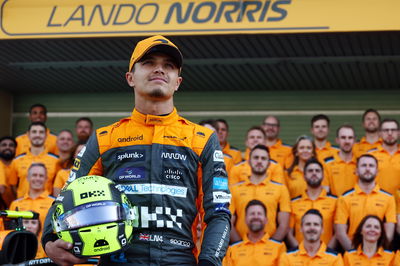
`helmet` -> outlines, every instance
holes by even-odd
[[[138,225],[138,212],[137,207],[132,206],[125,194],[121,192],[115,187],[115,183],[105,177],[97,176],[82,176],[64,187],[54,204],[54,209],[51,219],[53,227],[59,238],[73,244],[72,253],[76,256],[80,257],[101,255],[114,253],[127,247],[132,235],[133,227]]]

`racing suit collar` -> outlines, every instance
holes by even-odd
[[[175,107],[172,112],[166,115],[160,116],[156,115],[144,114],[141,113],[135,109],[133,111],[131,117],[132,121],[134,121],[141,124],[148,125],[166,125],[171,124],[177,121],[179,117],[179,116]]]

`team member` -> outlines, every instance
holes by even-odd
[[[31,123],[36,122],[40,122],[45,124],[47,119],[47,110],[45,106],[41,104],[35,104],[30,107],[29,112],[29,119]],[[18,144],[17,146],[16,155],[17,156],[21,154],[29,152],[30,147],[31,143],[27,133],[17,136],[16,140]],[[56,144],[57,136],[51,133],[47,127],[46,132],[46,141],[44,145],[47,151],[58,155],[57,145]]]
[[[10,169],[11,163],[15,156],[15,152],[16,150],[17,144],[14,138],[10,136],[5,136],[0,139],[0,169],[4,170],[1,171],[0,175],[3,175],[0,179],[0,192],[4,207],[7,208],[12,201],[15,200],[15,195],[11,188],[9,183]]]
[[[39,219],[23,219],[23,225],[27,231],[29,231],[33,233],[38,239],[38,247],[37,252],[35,258],[36,259],[47,257],[44,251],[42,246],[40,245],[41,225]]]
[[[394,229],[396,221],[396,210],[394,197],[387,192],[383,191],[375,181],[378,167],[376,158],[368,153],[358,158],[357,163],[357,169],[358,181],[354,188],[345,193],[339,198],[338,203],[335,220],[336,234],[337,238],[345,250],[351,249],[351,240],[358,225],[364,216],[369,215],[375,215],[382,219],[386,220],[384,225],[387,239],[391,242],[394,235]]]
[[[265,133],[266,139],[266,146],[269,148],[271,159],[279,163],[284,169],[285,163],[291,155],[291,146],[283,143],[281,139],[279,139],[280,126],[280,122],[278,118],[274,116],[266,116],[261,127],[262,127]]]
[[[303,216],[301,220],[301,228],[304,238],[303,242],[300,243],[299,247],[293,250],[289,250],[287,253],[283,253],[280,259],[279,266],[294,265],[324,265],[328,266],[332,265],[336,266],[343,265],[342,257],[334,251],[326,247],[325,243],[320,239],[323,229],[323,218],[320,212],[315,209],[309,209]]]
[[[312,117],[311,122],[311,133],[313,136],[316,149],[317,158],[321,161],[325,158],[330,157],[337,153],[338,149],[332,146],[330,142],[327,140],[329,133],[330,120],[328,116],[321,114]]]
[[[128,84],[134,88],[135,109],[130,117],[121,120],[115,124],[98,129],[87,142],[86,149],[78,155],[69,180],[92,174],[105,176],[117,183],[120,189],[126,193],[131,202],[139,207],[140,222],[134,233],[131,243],[125,252],[116,256],[103,256],[100,265],[196,265],[196,237],[197,215],[200,211],[203,233],[201,251],[198,257],[198,265],[220,265],[228,244],[230,231],[229,206],[230,196],[227,177],[224,169],[223,154],[220,148],[216,134],[211,130],[193,123],[179,116],[173,104],[173,96],[181,83],[182,56],[178,48],[170,41],[162,36],[153,36],[139,42],[134,49],[126,77]],[[57,238],[50,225],[51,209],[47,218],[42,242],[49,257],[58,264],[64,265],[84,262],[68,252],[72,245]],[[140,235],[157,235],[160,242],[150,242],[150,238],[141,238]],[[125,264],[119,258],[124,256]]]
[[[31,144],[29,151],[16,157],[11,164],[9,182],[13,189],[17,193],[17,197],[23,197],[28,192],[29,188],[27,180],[27,170],[33,162],[41,162],[46,166],[47,172],[47,179],[46,190],[50,195],[52,192],[54,178],[59,168],[57,155],[47,152],[44,145],[46,137],[46,126],[40,122],[33,122],[28,129],[28,134]]]
[[[393,119],[384,119],[381,124],[380,129],[380,135],[383,141],[382,145],[376,148],[369,151],[373,156],[377,158],[378,162],[378,169],[377,182],[383,190],[393,194],[400,188],[400,145],[397,144],[399,137],[399,124],[397,120]]]
[[[29,166],[27,179],[29,184],[29,190],[23,197],[19,198],[12,202],[10,206],[10,210],[16,210],[17,206],[19,211],[27,211],[31,210],[35,212],[39,213],[39,220],[43,226],[47,212],[54,201],[54,197],[50,196],[48,192],[45,189],[47,174],[46,166],[41,163],[34,163]]]
[[[285,172],[285,182],[287,185],[291,199],[297,197],[303,194],[306,189],[307,185],[304,179],[304,167],[307,161],[312,158],[316,158],[315,146],[313,142],[309,137],[305,136],[300,136],[297,140],[295,144],[292,149],[292,154],[294,159],[289,168]],[[322,181],[324,186],[328,189],[328,183],[326,179]],[[326,176],[326,174],[323,175]]]
[[[57,138],[57,145],[59,152],[59,165],[61,169],[68,169],[72,166],[73,160],[73,154],[75,146],[72,133],[70,130],[61,130],[58,135]]]
[[[246,137],[246,160],[240,163],[233,166],[229,173],[229,184],[231,185],[247,180],[251,174],[251,168],[248,161],[250,150],[254,148],[257,145],[264,145],[265,141],[265,134],[261,127],[255,126],[250,128],[247,132]],[[277,162],[270,159],[270,163],[268,164],[267,175],[270,179],[280,183],[284,183],[283,174],[283,170],[281,166]]]
[[[290,201],[287,189],[283,184],[274,181],[267,177],[267,170],[269,163],[268,147],[262,145],[257,145],[251,150],[249,163],[251,167],[251,174],[248,180],[242,182],[235,185],[231,186],[232,198],[231,206],[232,220],[231,242],[236,242],[243,238],[247,232],[247,227],[245,223],[245,207],[251,200],[256,199],[260,200],[267,206],[268,212],[268,224],[265,229],[267,233],[277,240],[282,241],[287,233],[289,223],[290,209]]]
[[[354,128],[349,125],[343,125],[337,129],[336,137],[336,141],[338,144],[340,149],[338,153],[335,154],[331,157],[325,158],[325,166],[327,175],[326,177],[329,184],[330,189],[330,193],[337,196],[341,196],[345,192],[353,188],[356,183],[357,179],[356,172],[356,158],[353,152],[353,147],[355,140],[355,135]]]
[[[77,137],[77,141],[78,143],[85,144],[88,140],[91,135],[92,135],[93,131],[93,123],[91,119],[87,117],[80,117],[75,123],[75,132]]]
[[[241,152],[238,148],[231,146],[229,142],[228,143],[229,130],[229,126],[226,120],[222,119],[218,119],[216,120],[218,127],[217,131],[219,142],[220,144],[224,154],[227,154],[231,156],[233,161],[234,165],[241,162],[242,160]]]
[[[301,219],[306,211],[310,209],[316,209],[321,212],[323,219],[324,229],[320,239],[331,248],[335,245],[335,238],[333,237],[333,227],[334,217],[336,209],[337,197],[328,194],[326,190],[322,187],[323,173],[323,165],[318,161],[312,158],[306,162],[304,169],[304,178],[307,184],[307,190],[300,196],[291,200],[291,209],[290,230],[288,236],[288,238],[292,247],[296,247],[303,239],[300,226],[301,222]]]
[[[383,249],[386,240],[385,236],[383,223],[379,217],[372,215],[368,215],[363,218],[357,228],[352,241],[354,249],[347,251],[344,255],[344,263],[346,266],[367,265],[375,266],[382,265],[393,265],[393,261],[395,255],[392,251]]]
[[[366,153],[370,150],[378,147],[382,145],[382,141],[379,135],[379,127],[381,120],[380,114],[377,110],[373,109],[368,109],[363,113],[362,120],[362,124],[365,131],[365,136],[361,138],[359,142],[354,145],[354,151],[356,158]]]
[[[227,254],[223,262],[223,266],[231,266],[250,265],[255,266],[260,265],[273,266],[278,265],[279,257],[286,249],[283,243],[272,238],[263,230],[268,222],[267,215],[267,208],[260,200],[251,200],[246,206],[245,212],[246,214],[246,224],[248,228],[248,232],[244,237],[243,241],[234,244],[228,248]]]

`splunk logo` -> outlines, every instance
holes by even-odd
[[[129,151],[116,153],[116,158],[119,162],[126,161],[144,161],[145,159],[145,151],[143,150],[127,150]]]
[[[187,159],[187,155],[185,155],[175,152],[176,153],[172,152],[162,152],[161,157],[162,158],[169,159],[180,160],[185,161]]]

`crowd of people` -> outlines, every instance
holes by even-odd
[[[221,176],[211,175],[200,186],[200,192],[193,186],[191,194],[204,193],[207,198],[199,206],[204,208],[197,217],[193,207],[198,207],[199,201],[188,202],[187,210],[194,219],[190,219],[189,224],[200,221],[199,238],[204,239],[200,234],[208,234],[207,243],[218,251],[199,252],[199,265],[210,265],[220,261],[221,253],[212,236],[221,235],[219,243],[223,246],[229,225],[228,212],[231,216],[230,245],[222,262],[225,265],[244,265],[250,263],[254,265],[400,265],[400,253],[397,240],[400,233],[400,169],[399,122],[394,119],[381,119],[378,110],[367,109],[361,118],[366,133],[357,143],[353,125],[343,125],[336,129],[337,148],[327,140],[330,128],[329,116],[319,114],[311,118],[310,128],[311,136],[299,136],[293,146],[284,144],[279,137],[280,121],[276,116],[267,116],[260,124],[247,129],[245,141],[246,150],[241,151],[228,144],[229,126],[225,119],[203,120],[200,124],[213,130],[190,132],[197,141],[192,151],[198,156],[190,169],[194,174],[200,162],[204,173],[218,172]],[[87,142],[93,131],[93,122],[88,118],[79,118],[76,122],[75,132],[78,139],[74,140],[72,130],[66,129],[54,136],[46,126],[47,110],[43,104],[33,104],[29,111],[30,122],[26,134],[16,137],[5,136],[0,139],[0,179],[1,209],[39,212],[39,219],[23,221],[27,228],[40,238],[44,227],[46,251],[50,250],[54,258],[61,245],[47,228],[45,218],[53,202],[70,175],[85,173],[107,174],[111,168],[100,169],[96,146],[103,135],[109,134],[108,127]],[[174,50],[149,50],[147,46],[161,48],[168,40],[155,35],[156,40],[150,39],[151,45],[145,42],[138,44],[138,57],[133,53],[127,79],[128,83],[141,93],[140,74],[149,69],[180,74],[181,56],[174,44],[168,44]],[[162,142],[151,132],[153,149],[162,145],[174,147],[174,151],[182,151],[187,147],[186,138],[177,137],[176,126],[171,126],[172,121],[184,129],[171,101],[168,112],[146,116],[135,108],[132,117],[109,127],[123,131],[133,126],[143,130],[153,130],[155,124],[160,123],[171,130],[171,135],[163,135]],[[161,158],[169,159],[178,154],[180,166],[185,164],[186,157],[176,152],[161,152]],[[78,161],[88,148],[93,154],[86,158],[86,164],[82,168]],[[40,244],[36,258],[47,256]],[[168,55],[176,56],[178,60],[173,65]],[[3,229],[9,227],[8,221],[1,221]],[[126,164],[120,160],[119,166],[126,171]],[[114,146],[124,151],[125,146],[118,143]],[[185,252],[189,261],[193,262],[193,255]],[[133,248],[131,252],[133,262],[137,251]],[[184,122],[197,130],[204,128]],[[198,244],[198,248],[204,251],[208,246]],[[140,243],[141,239],[135,239],[132,245]],[[168,171],[180,171],[171,166]],[[184,227],[191,236],[190,227]],[[170,229],[173,234],[182,231]],[[180,145],[172,144],[176,140],[180,141]],[[147,262],[154,259],[144,256]],[[147,216],[148,222],[156,220]],[[108,143],[107,149],[115,148]],[[222,151],[218,150],[218,140]],[[180,254],[173,258],[183,258]],[[157,252],[163,249],[156,246]],[[151,177],[157,179],[159,174]],[[229,211],[227,206],[230,197]]]

